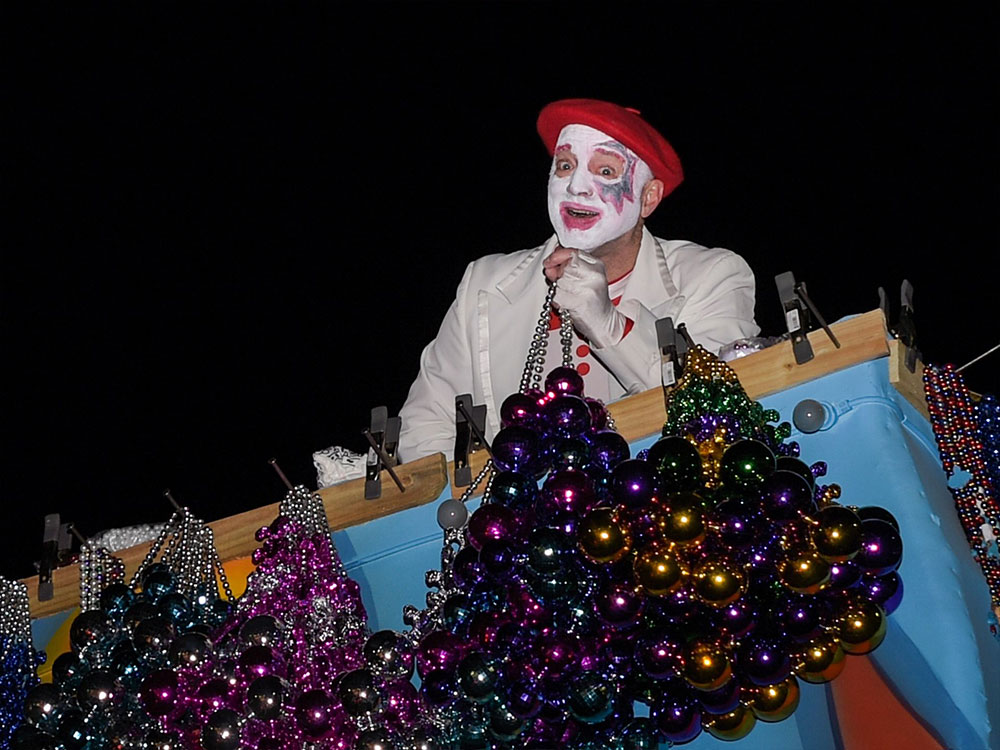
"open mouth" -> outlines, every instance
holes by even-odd
[[[565,226],[569,229],[585,230],[591,227],[599,221],[601,217],[601,212],[586,208],[577,204],[563,203],[560,207],[560,212]]]

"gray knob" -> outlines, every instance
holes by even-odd
[[[820,402],[812,399],[804,399],[797,404],[794,409],[792,419],[794,424],[797,429],[804,433],[812,433],[821,429],[826,420],[826,410]]]
[[[439,506],[437,512],[437,523],[444,529],[455,529],[462,528],[465,524],[468,518],[469,514],[465,504],[456,499],[448,499]]]

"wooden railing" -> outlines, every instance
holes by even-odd
[[[888,338],[883,312],[876,310],[838,322],[830,326],[841,345],[838,349],[821,329],[807,335],[816,357],[803,365],[797,364],[787,341],[730,362],[749,398],[758,399],[845,368],[882,357],[888,357],[890,380],[902,394],[926,415],[920,372],[910,373],[901,364],[898,341]],[[434,501],[448,485],[456,498],[465,489],[453,486],[453,466],[441,453],[393,467],[406,491],[402,493],[384,472],[380,499],[364,500],[364,477],[319,490],[332,530],[344,529]],[[256,549],[255,531],[272,521],[279,511],[277,502],[211,522],[218,553],[223,562],[248,556]],[[630,442],[659,433],[666,419],[663,389],[655,388],[608,405],[619,432]],[[76,563],[57,568],[52,575],[54,595],[45,601],[38,600],[38,576],[22,579],[28,590],[32,618],[36,618],[70,609],[78,604],[79,572]],[[150,542],[115,552],[125,565],[128,580],[148,553]],[[487,459],[486,451],[478,451],[470,455],[473,477],[483,468]]]

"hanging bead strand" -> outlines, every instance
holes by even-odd
[[[0,577],[0,747],[7,748],[14,732],[24,719],[25,701],[28,692],[39,683],[36,668],[46,661],[44,652],[34,649],[31,636],[29,600],[27,588],[23,582]]]
[[[980,400],[982,408],[975,404],[961,374],[950,363],[940,367],[928,365],[924,367],[923,378],[927,407],[943,468],[950,479],[958,469],[972,475],[962,487],[949,487],[972,553],[983,573],[988,585],[994,616],[1000,621],[1000,556],[997,551],[1000,538],[1000,504],[992,478],[996,473],[996,416],[995,401],[991,395]],[[1000,637],[1000,628],[995,620],[990,626],[994,635]],[[991,435],[994,437],[989,452],[984,439]]]

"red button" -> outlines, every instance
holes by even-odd
[[[590,365],[586,363],[580,363],[576,368],[579,374],[584,376],[589,373],[590,369]]]
[[[587,345],[583,344],[577,347],[576,354],[580,357],[584,357],[590,354],[590,349]]]

